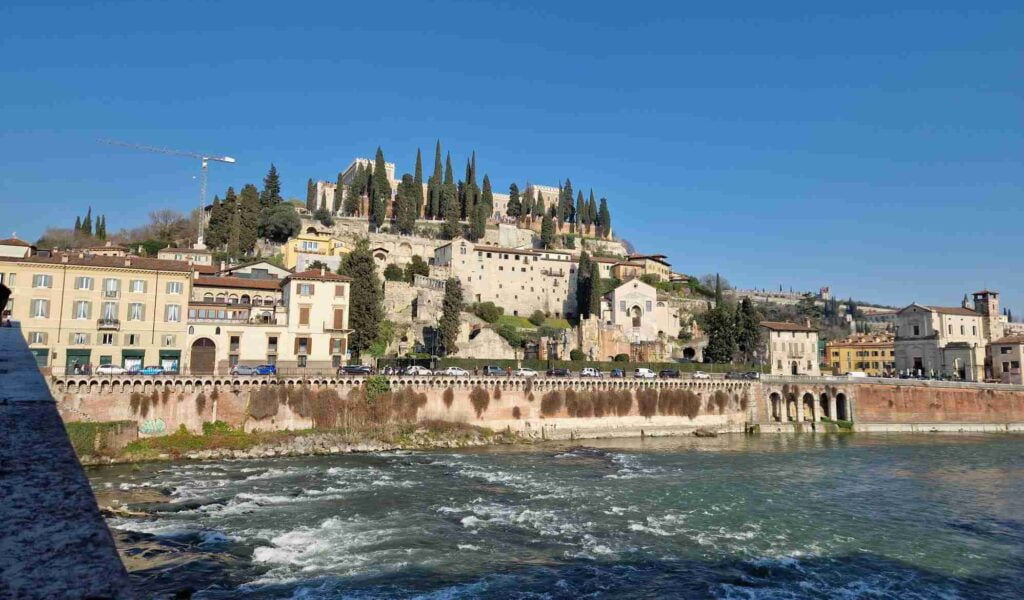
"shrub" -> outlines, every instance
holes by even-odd
[[[378,397],[390,391],[390,381],[386,376],[371,376],[367,378],[365,383],[366,391],[366,399],[371,403],[377,400]]]
[[[540,327],[544,322],[546,318],[545,314],[539,310],[535,310],[528,319],[534,326]]]
[[[211,422],[204,422],[202,426],[203,434],[207,436],[217,434],[233,433],[233,429],[225,422],[218,420]]]
[[[509,343],[512,347],[517,348],[522,346],[523,336],[515,326],[508,324],[500,324],[497,329],[496,332]]]
[[[570,352],[570,359],[573,361],[584,361],[587,357],[583,351],[578,349],[572,349]]]
[[[613,359],[614,362],[629,362],[630,358],[628,354],[622,353],[615,355]]]
[[[495,323],[504,313],[504,309],[494,304],[493,302],[487,301],[488,302],[477,303],[473,304],[471,309],[474,314],[483,320],[489,323]]]
[[[481,418],[482,414],[488,408],[490,398],[487,390],[479,386],[473,388],[470,394],[470,399],[475,411],[477,418]]]
[[[657,413],[658,405],[658,394],[656,390],[644,388],[636,392],[639,413],[643,416],[649,418],[653,416]]]
[[[276,390],[269,386],[260,386],[256,389],[250,389],[249,406],[249,415],[256,420],[261,420],[265,418],[275,416],[278,412],[279,407]]]
[[[561,392],[552,390],[546,393],[541,400],[541,414],[546,417],[553,416],[559,412],[563,405],[563,397]]]
[[[724,411],[729,402],[729,394],[721,390],[717,390],[713,395],[712,399],[720,414],[724,413]]]
[[[385,268],[383,273],[384,277],[387,281],[405,281],[405,275],[403,269],[397,265],[393,264],[388,264]]]
[[[446,407],[450,409],[453,403],[454,397],[454,393],[453,388],[449,387],[444,390],[443,395],[443,401]]]
[[[501,399],[502,395],[502,393],[501,389],[499,385],[495,385],[492,392],[492,397],[495,399]]]

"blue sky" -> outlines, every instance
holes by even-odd
[[[0,234],[34,239],[50,224],[68,225],[86,204],[107,215],[110,230],[143,224],[150,209],[172,207],[186,212],[198,202],[197,165],[187,159],[144,154],[96,144],[100,137],[233,155],[238,165],[211,167],[211,192],[259,180],[273,161],[283,175],[285,195],[304,197],[306,178],[332,179],[356,155],[369,156],[379,144],[400,170],[412,170],[416,147],[423,148],[429,170],[435,138],[452,152],[458,174],[471,149],[498,190],[517,180],[551,184],[570,176],[575,186],[609,198],[617,231],[644,252],[665,252],[679,271],[698,274],[718,271],[740,286],[810,289],[829,284],[836,294],[889,303],[956,304],[965,292],[988,287],[1003,291],[1003,302],[1024,317],[1024,165],[1024,5],[1019,2],[863,2],[829,8],[818,2],[780,3],[410,2],[364,3],[30,2],[7,0],[0,9]]]

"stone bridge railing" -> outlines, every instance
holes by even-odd
[[[962,389],[974,390],[981,389],[987,389],[1003,391],[1024,391],[1024,385],[993,382],[975,382],[953,381],[922,379],[910,379],[871,377],[865,377],[857,378],[841,376],[783,376],[763,375],[760,380],[766,383],[819,385],[884,385],[910,387],[924,387]]]

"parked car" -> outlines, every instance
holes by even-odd
[[[520,377],[535,377],[539,374],[536,370],[528,368],[522,367],[514,371],[514,375]]]
[[[139,374],[149,376],[162,375],[165,371],[162,366],[154,365],[146,366],[139,370]]]
[[[547,369],[546,376],[551,377],[570,377],[571,375],[570,371],[566,369],[560,368]]]
[[[633,377],[643,379],[654,379],[656,376],[653,370],[646,368],[638,368],[634,370]]]
[[[756,371],[749,371],[744,374],[744,379],[753,380],[759,380],[761,377],[761,373]]]
[[[105,364],[103,365],[99,365],[94,372],[98,375],[121,375],[127,373],[127,370],[117,365],[109,364]]]
[[[725,375],[725,379],[734,380],[746,379],[746,374],[741,372],[729,372]]]
[[[598,378],[602,377],[602,373],[598,369],[590,367],[582,368],[579,375],[581,377],[589,377]]]
[[[231,369],[230,373],[232,376],[245,375],[253,375],[257,374],[256,367],[248,365],[236,365]]]
[[[346,365],[338,368],[337,373],[338,376],[347,375],[371,375],[375,372],[373,368],[365,365]]]
[[[432,372],[427,368],[422,366],[416,365],[412,365],[403,370],[403,375],[407,375],[424,376],[432,375]]]
[[[625,371],[622,369],[616,368],[609,371],[609,378],[625,378]]]
[[[507,373],[506,369],[496,365],[487,365],[483,367],[482,374],[486,376],[501,376]]]
[[[868,376],[866,372],[860,371],[850,371],[845,375],[849,378],[867,378]]]
[[[460,367],[455,366],[451,366],[434,372],[439,375],[456,376],[466,376],[470,373],[467,370]]]
[[[680,378],[680,371],[673,369],[664,369],[659,372],[658,376],[661,378]]]
[[[710,375],[708,373],[701,371],[694,371],[692,374],[692,378],[695,379],[711,379]]]

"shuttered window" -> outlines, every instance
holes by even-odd
[[[344,308],[334,308],[334,329],[344,329]]]
[[[309,325],[309,317],[310,309],[307,307],[300,307],[299,312],[299,325]]]

